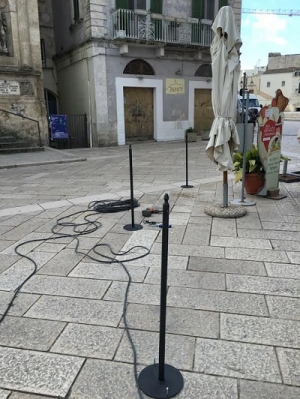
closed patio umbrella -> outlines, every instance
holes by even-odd
[[[232,158],[232,151],[238,147],[239,143],[238,134],[234,120],[236,114],[237,106],[238,82],[240,70],[239,55],[239,50],[242,44],[232,8],[226,5],[220,9],[212,26],[215,35],[210,48],[212,60],[212,103],[215,118],[211,128],[209,140],[206,150],[207,156],[218,165],[218,169],[223,172],[223,207],[228,207],[228,196],[227,171],[234,169]]]

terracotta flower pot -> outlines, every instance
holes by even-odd
[[[264,174],[250,173],[246,173],[245,176],[245,188],[247,193],[250,194],[257,194],[259,190],[263,187],[264,183]]]

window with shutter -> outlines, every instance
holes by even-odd
[[[228,0],[219,0],[219,8],[223,7],[224,6],[228,6]]]
[[[192,5],[192,16],[193,18],[197,18],[199,19],[203,18],[203,1],[201,0],[193,0]]]
[[[163,0],[151,0],[151,6],[150,8],[152,13],[162,14],[163,8]]]
[[[78,0],[73,0],[73,4],[74,20],[77,21],[79,19],[80,15],[79,8],[79,4]]]
[[[129,1],[127,0],[116,0],[116,9],[128,9],[129,7]]]

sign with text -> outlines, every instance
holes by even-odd
[[[0,95],[20,95],[20,86],[19,82],[15,81],[12,81],[0,80]]]
[[[166,81],[166,94],[175,95],[180,95],[185,93],[185,80],[183,79],[171,79],[167,78]]]
[[[54,139],[68,139],[68,130],[67,115],[51,115],[49,116],[50,126],[51,138]]]
[[[281,153],[282,127],[281,119],[274,120],[277,118],[268,119],[271,114],[266,114],[263,124],[259,126],[258,140],[258,144],[259,154],[265,170],[265,184],[259,193],[259,195],[267,195],[268,190],[273,190],[278,188],[279,182],[280,163]]]

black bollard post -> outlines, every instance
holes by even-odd
[[[186,184],[181,186],[183,188],[193,188],[193,185],[189,185],[188,182],[188,135],[189,134],[185,133],[185,137],[186,151]]]
[[[139,224],[135,224],[134,219],[134,198],[133,179],[133,174],[132,155],[132,149],[130,144],[129,147],[129,159],[130,177],[130,181],[131,201],[131,220],[132,220],[131,224],[128,224],[123,227],[124,229],[128,231],[133,231],[140,230],[144,227],[143,226]]]
[[[166,193],[164,197],[163,212],[162,243],[161,270],[161,286],[160,309],[160,321],[159,344],[159,364],[150,365],[143,369],[138,378],[139,387],[145,394],[153,398],[161,399],[174,397],[182,390],[184,383],[182,375],[179,370],[170,365],[165,364],[165,346],[166,324],[167,285],[168,250],[169,202],[168,204],[169,197]]]

